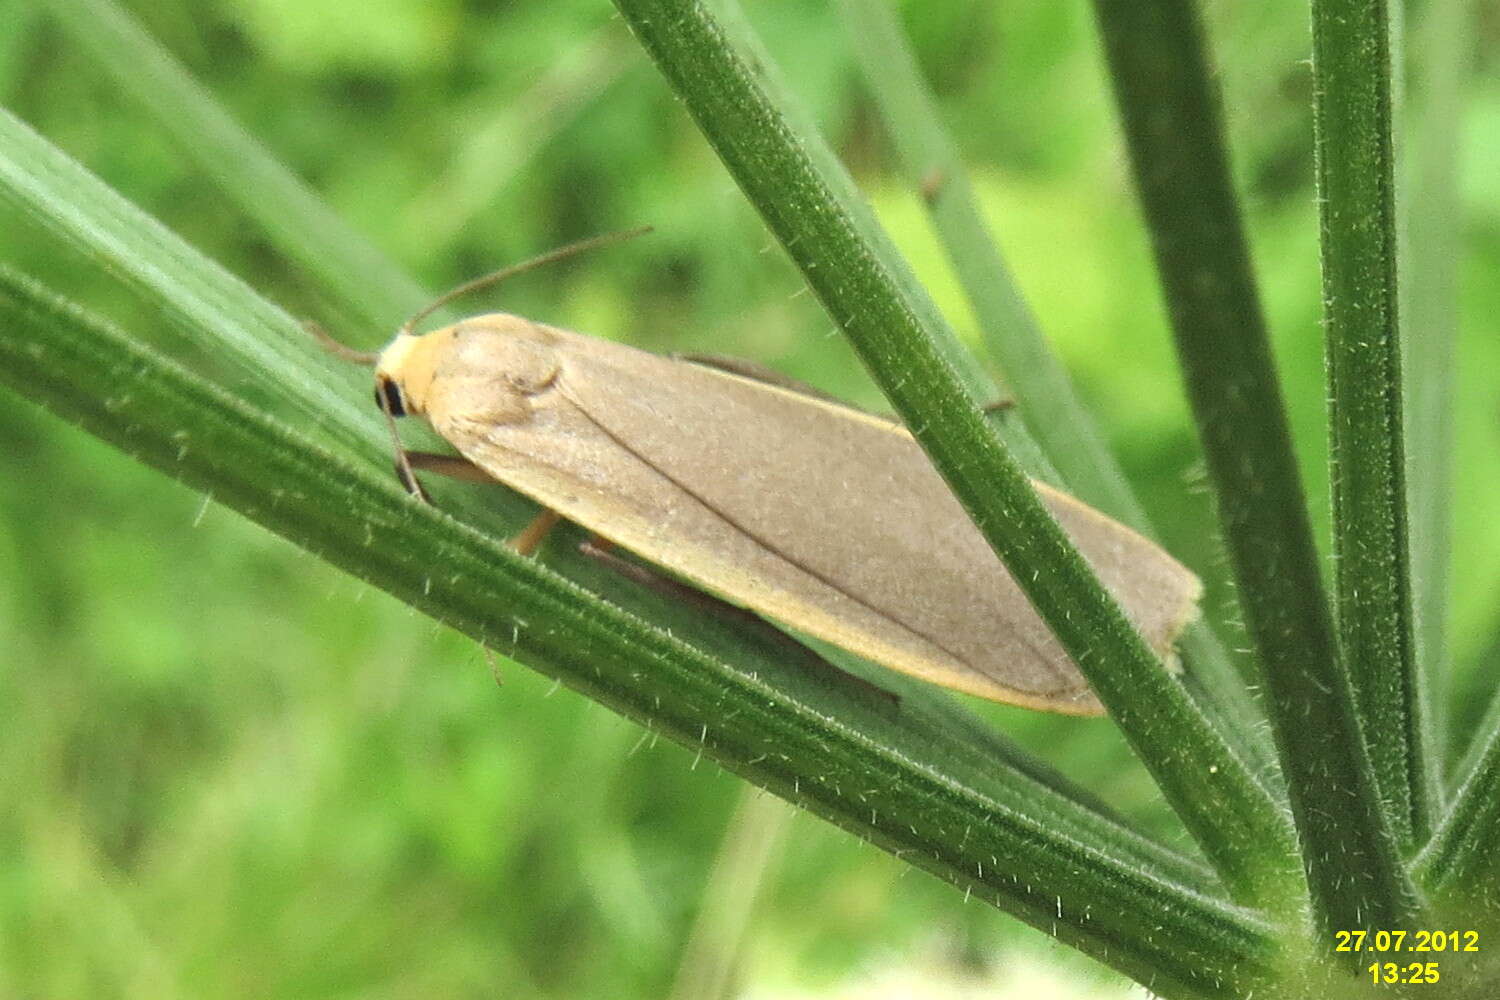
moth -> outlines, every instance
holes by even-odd
[[[815,395],[697,360],[662,356],[507,314],[486,314],[418,335],[410,321],[383,351],[369,355],[330,343],[343,356],[374,364],[377,401],[389,418],[420,416],[459,453],[451,457],[399,452],[404,478],[416,490],[415,469],[504,484],[541,504],[545,514],[516,545],[528,551],[558,515],[720,597],[905,674],[987,699],[1066,714],[1095,715],[1104,711],[1086,681],[905,428],[894,422]],[[1199,579],[1152,541],[1056,489],[1035,481],[1041,498],[1153,649],[1168,660],[1178,634],[1196,616]]]

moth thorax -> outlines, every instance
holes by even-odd
[[[555,384],[560,368],[556,347],[544,330],[526,321],[499,316],[475,318],[426,336],[433,346],[421,345],[406,356],[407,369],[414,373],[424,360],[431,376],[423,388],[423,405],[433,421],[458,420],[472,427],[488,424],[519,424],[532,417],[532,398]]]
[[[518,317],[499,315],[470,320],[453,327],[453,350],[450,358],[440,369],[442,376],[502,381],[510,391],[525,396],[534,395],[550,387],[557,378],[560,365],[555,339],[545,329]]]

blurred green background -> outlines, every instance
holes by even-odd
[[[0,398],[0,997],[666,996],[697,967],[730,959],[748,996],[865,995],[919,969],[898,995],[962,995],[948,980],[996,995],[1047,996],[1041,979],[1017,986],[1017,963],[1058,967],[1115,996],[1123,981],[826,825],[750,797],[735,779],[511,663],[499,688],[475,646],[5,392]],[[751,356],[866,406],[881,406],[849,351],[604,0],[377,0],[359,6],[298,0],[133,0],[133,13],[269,149],[319,191],[342,217],[435,290],[586,234],[651,222],[656,234],[564,268],[529,276],[497,295],[506,310],[655,348]],[[1201,570],[1221,558],[1208,525],[1200,471],[1087,5],[929,3],[907,3],[904,19],[1025,293],[1111,437],[1173,551]],[[1327,522],[1306,8],[1234,1],[1209,6],[1234,152],[1315,515]],[[347,340],[375,347],[390,331],[343,328],[272,245],[32,3],[0,0],[0,101],[178,233],[295,313],[322,316]],[[1454,740],[1477,722],[1500,647],[1500,524],[1492,514],[1500,486],[1500,85],[1491,56],[1455,54],[1474,70],[1466,82],[1460,172],[1463,244],[1455,497]],[[835,9],[784,2],[751,6],[750,17],[943,308],[967,336],[974,325],[864,93]],[[1188,847],[1110,726],[983,706],[1002,726],[1165,838]],[[159,321],[23,220],[0,213],[2,257],[140,332]],[[1474,53],[1495,53],[1500,14],[1492,3],[1475,22]],[[1215,592],[1211,611],[1232,617],[1228,593]],[[724,843],[720,888],[704,889]]]

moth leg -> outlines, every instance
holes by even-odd
[[[593,535],[579,543],[579,551],[604,565],[617,574],[665,596],[701,606],[724,603],[717,599],[655,572],[648,568],[620,557],[612,552],[615,547],[613,542],[598,535]]]
[[[494,478],[472,462],[459,456],[453,456],[426,452],[406,451],[407,461],[413,470],[429,471],[450,478],[462,481],[480,483],[494,483]]]
[[[469,461],[460,457],[425,452],[405,451],[398,458],[395,466],[397,478],[408,491],[425,502],[431,502],[430,497],[415,476],[417,470],[428,471],[454,479],[471,482],[492,483],[494,479]]]
[[[550,509],[542,509],[524,529],[509,541],[509,546],[523,556],[533,555],[552,528],[562,520],[562,515]]]
[[[431,472],[456,480],[484,484],[494,484],[495,478],[481,468],[463,457],[433,453],[407,451],[406,456],[410,469]],[[507,543],[521,555],[533,555],[552,528],[563,518],[554,511],[545,508],[520,532]],[[427,501],[427,495],[415,478],[408,484],[402,464],[397,462],[397,474],[410,491]]]
[[[579,551],[602,564],[617,574],[659,594],[715,613],[732,620],[752,624],[757,628],[764,628],[766,623],[757,615],[729,602],[660,573],[646,566],[630,561],[615,553],[615,543],[595,534],[579,544]]]
[[[578,545],[580,552],[598,561],[623,577],[669,598],[684,602],[746,627],[756,636],[770,641],[808,670],[874,701],[883,711],[891,711],[900,705],[900,696],[839,667],[771,625],[753,612],[614,554],[615,543],[598,535],[593,535]]]
[[[432,503],[431,499],[414,473],[415,463],[404,462],[399,454],[394,464],[394,470],[396,477],[406,491],[419,500],[425,503]],[[408,459],[414,457],[412,453],[405,453]]]

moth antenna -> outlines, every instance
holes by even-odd
[[[649,232],[653,227],[644,226],[633,229],[604,234],[571,243],[519,263],[508,266],[465,282],[438,297],[403,323],[399,332],[410,334],[420,322],[442,307],[454,300],[475,291],[498,283],[515,275],[560,261],[572,256],[607,245],[628,240]]]
[[[366,366],[375,366],[379,357],[379,352],[360,351],[350,347],[335,339],[319,324],[311,320],[303,320],[301,324],[304,330],[317,340],[325,351],[341,359]]]

